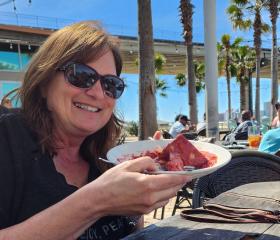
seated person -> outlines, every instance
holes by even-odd
[[[3,99],[1,100],[0,111],[0,115],[5,114],[3,113],[8,113],[10,108],[12,108],[11,100],[9,99]]]
[[[182,114],[179,118],[179,120],[174,123],[171,127],[169,131],[170,134],[174,139],[178,134],[187,132],[189,129],[188,124],[187,124],[189,120],[187,116],[183,115]]]
[[[12,103],[12,101],[10,99],[6,98],[4,98],[3,100],[2,98],[1,105],[9,109],[12,108],[13,108]]]
[[[241,123],[230,133],[225,137],[225,141],[232,141],[232,139],[239,140],[244,140],[248,139],[248,127],[253,125],[253,124],[251,120],[251,112],[248,110],[243,110],[241,114]]]
[[[280,127],[280,102],[277,102],[275,105],[275,106],[277,113],[277,114],[273,120],[271,124],[271,128],[276,128]]]
[[[272,154],[275,154],[279,151],[280,147],[280,128],[275,128],[277,129],[272,129],[267,132],[264,134],[262,139],[258,150],[264,152]]]

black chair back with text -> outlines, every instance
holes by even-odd
[[[226,191],[241,185],[255,182],[276,181],[280,180],[280,158],[274,155],[269,154],[257,151],[249,150],[241,150],[232,152],[232,160],[225,166],[221,168],[215,172],[209,175],[200,178],[196,181],[193,192],[193,208],[201,207],[204,201],[210,198],[213,198],[222,193]]]

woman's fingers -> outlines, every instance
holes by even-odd
[[[156,170],[157,169],[157,165],[153,159],[145,156],[146,157],[141,157],[133,160],[124,162],[122,165],[127,171],[135,172],[139,172],[141,173],[145,171],[151,171],[151,172]]]
[[[189,176],[185,175],[167,174],[161,174],[157,175],[149,175],[149,179],[146,180],[151,184],[151,187],[154,187],[155,190],[166,189],[174,187],[181,185],[182,186],[191,181],[193,179]]]

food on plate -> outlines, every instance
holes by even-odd
[[[198,150],[195,146],[182,135],[178,135],[175,139],[164,148],[159,147],[155,149],[142,152],[138,154],[131,154],[123,156],[117,160],[120,162],[137,158],[143,156],[148,156],[154,159],[165,169],[169,171],[184,171],[184,166],[192,166],[196,169],[204,168],[213,166],[217,161],[217,157],[215,154],[205,151]]]

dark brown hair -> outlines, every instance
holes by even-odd
[[[22,103],[22,107],[23,113],[29,124],[38,135],[43,151],[47,151],[51,154],[55,154],[56,147],[53,138],[53,129],[54,129],[52,116],[47,107],[46,100],[42,94],[42,90],[50,83],[54,76],[57,68],[62,66],[69,61],[84,63],[97,59],[108,50],[113,53],[116,68],[116,72],[119,77],[122,69],[122,63],[116,39],[108,35],[96,21],[84,21],[68,26],[53,33],[44,43],[33,57],[25,74],[23,84],[19,92],[19,96]],[[111,118],[105,126],[97,132],[87,137],[81,147],[83,157],[93,159],[97,156],[104,156],[108,150],[114,145],[120,133],[122,122],[117,118],[115,114],[112,114]]]
[[[241,118],[243,122],[244,121],[251,120],[251,114],[250,110],[243,110],[241,114]]]

